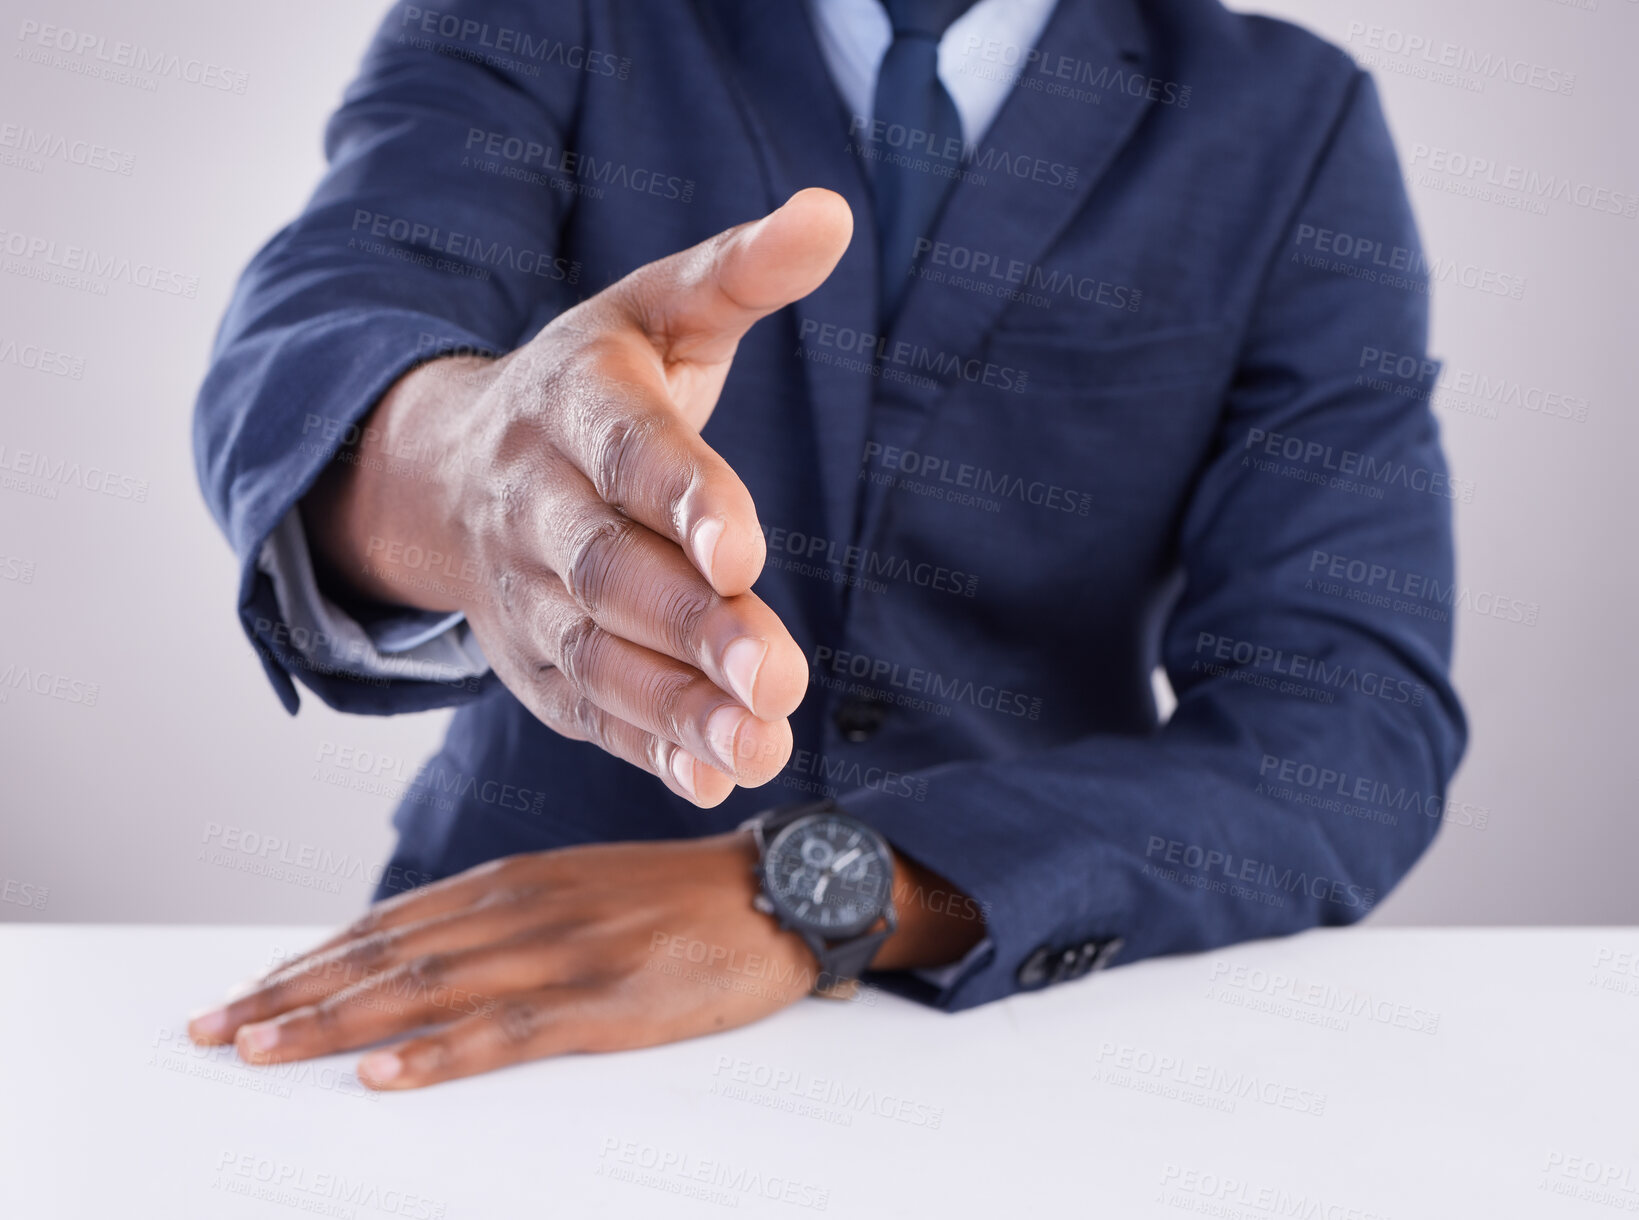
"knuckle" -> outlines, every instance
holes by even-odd
[[[519,573],[509,569],[500,572],[495,579],[494,586],[495,605],[504,613],[509,614],[514,611],[518,602],[520,581]]]
[[[418,955],[405,965],[404,974],[411,982],[424,985],[433,985],[441,981],[448,971],[449,964],[448,957],[443,954],[434,952]]]
[[[582,734],[585,739],[600,743],[605,741],[606,720],[604,711],[584,695],[577,695],[570,711],[570,720],[576,731]]]
[[[549,572],[536,568],[507,567],[500,570],[494,578],[494,605],[505,615],[522,619],[542,606],[552,605],[552,587],[555,582]]]
[[[700,643],[705,619],[720,599],[707,588],[680,583],[666,591],[661,604],[661,620],[671,655],[681,658],[697,658],[701,652]]]
[[[592,618],[583,614],[566,616],[556,632],[554,664],[576,688],[584,688],[588,675],[592,668],[596,652],[604,634]]]
[[[645,684],[644,699],[663,735],[673,741],[683,740],[685,699],[696,681],[689,674],[663,670],[652,675]]]
[[[347,973],[350,979],[356,971],[369,972],[371,968],[382,962],[390,955],[394,939],[391,931],[377,931],[357,941],[336,959],[336,966]]]
[[[546,1009],[539,1003],[526,999],[513,999],[500,1004],[495,1013],[496,1027],[506,1042],[514,1047],[528,1043],[541,1028],[546,1018]]]
[[[542,671],[539,677],[540,701],[538,714],[544,723],[562,735],[578,740],[585,740],[584,733],[579,730],[575,717],[576,701],[581,697],[562,672],[552,667]]]
[[[649,483],[658,502],[664,506],[677,537],[682,538],[686,529],[685,508],[705,479],[702,468],[694,456],[680,444],[665,452],[663,461],[653,463],[654,469],[649,472]]]
[[[577,604],[589,615],[595,616],[605,592],[610,586],[619,561],[636,539],[639,527],[631,520],[619,516],[600,519],[581,529],[574,542],[564,578],[564,583]]]
[[[650,769],[658,776],[664,777],[670,775],[671,755],[674,749],[681,749],[658,736],[648,735],[645,744],[645,751]]]
[[[658,417],[617,413],[612,414],[600,427],[594,449],[593,484],[600,497],[613,506],[623,508],[634,490],[644,484],[640,472],[645,457],[663,427]]]

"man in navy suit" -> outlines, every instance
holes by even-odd
[[[240,282],[197,405],[200,481],[242,564],[238,614],[279,696],[294,713],[298,680],[331,706],[372,715],[455,706],[446,743],[409,786],[377,907],[351,928],[193,1023],[194,1034],[263,1061],[299,1058],[442,1026],[360,1063],[375,1087],[412,1087],[552,1053],[654,1044],[753,1020],[812,990],[853,995],[858,976],[954,1010],[1130,961],[1361,918],[1432,840],[1467,731],[1450,682],[1451,502],[1471,490],[1447,474],[1428,404],[1428,274],[1373,84],[1343,53],[1290,26],[1195,0],[696,0],[449,0],[392,10],[327,132],[329,170],[303,213],[258,254]],[[1160,665],[1178,702],[1163,724],[1150,679]]]

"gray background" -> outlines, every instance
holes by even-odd
[[[103,0],[6,1],[0,34],[9,44],[0,84],[0,246],[22,233],[198,277],[193,300],[116,280],[101,294],[25,278],[40,261],[3,255],[0,341],[61,351],[78,378],[24,368],[0,355],[0,444],[146,481],[145,503],[64,486],[55,501],[0,487],[0,674],[12,663],[98,689],[95,705],[0,688],[0,920],[333,921],[357,910],[389,845],[392,798],[441,734],[444,713],[383,719],[339,717],[308,697],[298,719],[284,715],[234,620],[235,567],[195,488],[189,410],[232,279],[256,247],[297,211],[320,170],[320,130],[385,4],[307,0],[244,6],[177,0],[135,6]],[[1434,148],[1633,197],[1639,186],[1633,151],[1639,89],[1630,69],[1639,23],[1635,0],[1595,0],[1593,8],[1541,0],[1277,5],[1264,10],[1305,22],[1375,70],[1430,254],[1525,282],[1520,301],[1451,284],[1435,294],[1434,350],[1452,370],[1435,401],[1455,473],[1476,488],[1457,513],[1461,586],[1539,607],[1534,625],[1459,612],[1456,677],[1472,719],[1473,743],[1451,796],[1459,813],[1422,863],[1373,918],[1382,923],[1639,922],[1631,862],[1639,846],[1630,776],[1636,586],[1631,535],[1639,425],[1632,407],[1639,221],[1559,199],[1530,211],[1456,193],[1466,180],[1434,167]],[[153,90],[15,58],[28,20],[242,73],[242,94],[162,76]],[[1569,96],[1468,72],[1454,83],[1419,76],[1420,58],[1395,51],[1408,37],[1574,76]],[[109,148],[128,174],[4,147],[7,123]],[[1463,392],[1457,373],[1586,402],[1586,420],[1558,419]],[[272,877],[229,866],[257,856],[223,847],[229,830],[285,840],[284,856],[326,852],[323,864]]]

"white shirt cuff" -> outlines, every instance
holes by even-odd
[[[269,536],[258,555],[257,567],[272,580],[275,597],[294,648],[317,667],[371,679],[389,678],[453,683],[488,673],[488,662],[463,615],[405,609],[385,615],[365,626],[328,599],[319,588],[298,508],[293,507]]]

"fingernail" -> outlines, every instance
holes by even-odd
[[[696,791],[693,773],[693,761],[684,749],[674,748],[671,760],[671,770],[677,782],[691,798],[696,797]]]
[[[706,517],[696,525],[692,535],[691,544],[696,564],[699,569],[709,580],[712,574],[712,562],[716,548],[724,529],[724,521],[719,517]]]
[[[280,1030],[277,1023],[271,1021],[241,1027],[236,1040],[246,1049],[252,1052],[265,1052],[273,1048],[280,1041]]]
[[[229,1028],[228,1016],[226,1007],[208,1007],[200,1010],[191,1015],[188,1020],[190,1031],[198,1036],[216,1039],[226,1038]]]
[[[403,1065],[401,1059],[392,1052],[379,1051],[368,1054],[362,1058],[358,1065],[357,1072],[367,1083],[388,1083],[401,1073]]]
[[[753,692],[760,669],[769,647],[765,641],[751,637],[743,637],[732,642],[725,651],[723,658],[723,669],[734,693],[749,710],[753,710]]]
[[[734,704],[725,704],[712,713],[706,722],[705,733],[708,743],[719,760],[732,774],[736,772],[735,749],[735,740],[738,730],[749,714],[746,710]]]

